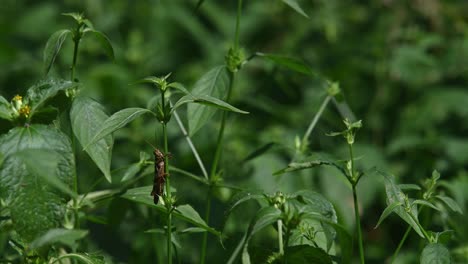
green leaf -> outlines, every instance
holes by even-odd
[[[244,191],[246,192],[240,192],[233,196],[231,200],[227,210],[226,209],[225,216],[227,217],[231,214],[234,209],[241,204],[245,202],[253,199],[256,200],[265,200],[266,202],[266,198],[264,194],[260,192],[248,191]]]
[[[402,206],[402,203],[396,201],[386,207],[382,213],[374,229],[378,228],[378,227],[381,223],[384,220],[393,212],[396,207],[401,206]]]
[[[0,196],[10,209],[13,226],[16,232],[27,242],[31,241],[48,230],[61,226],[66,208],[67,197],[48,181],[44,180],[46,177],[40,177],[25,164],[22,157],[18,156],[18,152],[26,152],[32,149],[40,149],[59,154],[55,158],[58,165],[51,175],[47,175],[48,179],[55,179],[70,188],[75,174],[75,163],[70,141],[67,136],[55,128],[43,125],[31,125],[27,127],[16,127],[0,137],[0,154],[5,158],[0,170]],[[34,159],[26,161],[30,163],[35,162],[39,164],[48,164],[48,157],[34,156]]]
[[[98,131],[89,143],[83,148],[86,149],[91,145],[102,139],[117,130],[123,127],[138,117],[144,114],[149,113],[155,114],[151,111],[147,109],[141,108],[126,108],[115,113],[104,121],[102,125]]]
[[[205,230],[215,235],[220,236],[220,232],[208,226],[204,221],[192,207],[188,205],[182,205],[177,207],[172,213],[175,217],[192,224]],[[144,204],[148,206],[152,207],[161,212],[167,214],[167,210],[163,205],[159,204],[155,205],[153,201],[153,198],[150,194],[152,189],[152,185],[148,186],[130,189],[121,197],[134,202]]]
[[[230,80],[230,76],[226,67],[224,66],[218,66],[205,73],[195,84],[191,92],[192,92],[193,96],[198,97],[201,95],[206,95],[224,100],[226,98],[229,87]],[[192,137],[215,113],[217,109],[198,104],[188,104],[187,116],[189,127],[189,132]]]
[[[334,222],[320,214],[316,212],[309,211],[305,211],[301,214],[301,218],[306,219],[318,220],[319,221],[327,224],[333,227],[337,234],[341,250],[341,257],[342,263],[351,263],[353,243],[351,235],[348,232],[346,228],[339,224]]]
[[[421,254],[420,261],[421,264],[450,264],[451,262],[451,258],[449,250],[444,246],[441,244],[435,243],[431,243],[426,246],[423,250]]]
[[[315,74],[311,68],[304,62],[301,60],[284,56],[272,54],[268,54],[257,52],[256,54],[257,56],[265,58],[271,61],[277,65],[280,66],[284,67],[296,72],[304,74],[308,76],[313,77],[315,76]]]
[[[218,108],[223,110],[230,111],[243,114],[248,114],[248,112],[239,109],[221,100],[211,96],[206,95],[202,95],[194,96],[190,94],[188,94],[179,99],[174,105],[171,111],[173,111],[177,108],[185,104],[190,103],[195,103]],[[190,119],[189,122],[190,124]]]
[[[0,96],[0,118],[8,120],[12,120],[12,115],[11,117],[12,112],[10,107],[10,103],[2,96]]]
[[[421,200],[420,199],[413,201],[413,204],[418,204],[430,207],[431,208],[438,211],[442,211],[441,210],[431,203],[425,200]]]
[[[33,249],[41,247],[47,245],[51,245],[57,243],[63,244],[73,248],[76,246],[76,241],[83,238],[87,235],[88,231],[75,229],[74,230],[64,229],[51,229],[41,236],[37,238],[30,244],[30,248]]]
[[[299,163],[294,162],[287,165],[289,166],[285,168],[280,170],[273,173],[273,175],[278,175],[299,170],[302,170],[312,168],[323,165],[332,166],[336,168],[346,176],[347,176],[346,170],[338,164],[334,162],[325,160],[313,160],[311,161]]]
[[[281,211],[274,207],[270,206],[268,207],[264,207],[260,209],[252,220],[247,231],[246,231],[245,235],[241,240],[238,246],[229,259],[227,264],[234,263],[239,254],[241,248],[243,251],[243,263],[249,263],[250,261],[248,254],[248,243],[252,236],[264,228],[274,223],[281,218]]]
[[[59,164],[61,156],[61,152],[56,152],[49,149],[27,149],[16,152],[15,155],[19,157],[23,162],[26,166],[27,170],[35,175],[40,177],[48,184],[56,188],[65,194],[69,195],[70,197],[77,198],[78,195],[73,191],[64,183],[56,177],[56,171],[60,169]]]
[[[93,255],[86,253],[70,253],[68,254],[60,255],[59,257],[55,259],[50,261],[50,264],[59,263],[61,263],[62,258],[63,259],[74,259],[80,262],[80,263],[91,264],[104,264],[106,263],[103,256]]]
[[[170,83],[166,86],[172,88],[173,88],[180,91],[184,94],[188,94],[190,93],[181,83],[173,82],[174,83]]]
[[[106,35],[99,31],[95,30],[91,28],[86,28],[84,31],[84,33],[90,33],[94,35],[100,43],[104,49],[108,57],[113,60],[115,59],[114,55],[114,51],[110,41]]]
[[[398,202],[404,205],[405,203],[405,194],[401,190],[397,184],[395,183],[394,176],[390,174],[381,171],[377,171],[380,175],[384,177],[387,199],[387,204],[392,204]],[[402,219],[410,225],[420,237],[425,238],[419,226],[415,221],[403,207],[395,207],[394,212],[399,215]],[[417,221],[418,211],[416,206],[411,206],[411,212],[415,217]]]
[[[90,98],[80,96],[74,99],[70,112],[70,118],[73,132],[82,146],[87,146],[91,141],[93,136],[97,134],[102,125],[109,117],[105,112],[104,107]],[[108,134],[88,147],[86,151],[91,158],[104,175],[107,180],[111,183],[111,175],[110,171],[112,151],[114,141],[112,135]]]
[[[43,52],[43,57],[44,73],[46,76],[49,72],[64,42],[69,34],[71,34],[71,31],[67,29],[63,30],[60,30],[51,35],[47,42]]]
[[[79,84],[69,81],[63,80],[57,79],[59,80],[49,79],[51,80],[42,81],[35,85],[29,88],[25,97],[24,101],[29,103],[31,107],[31,111],[30,115],[33,116],[35,112],[36,112],[49,100],[56,96],[60,91],[64,91],[70,89],[76,88]]]
[[[274,142],[270,142],[262,146],[250,153],[247,157],[243,159],[243,162],[246,162],[255,158],[261,155],[269,150],[274,146],[277,144]]]
[[[440,200],[446,204],[452,211],[457,212],[461,214],[463,214],[463,212],[461,208],[456,201],[449,197],[440,195],[437,195],[434,197]]]
[[[307,18],[309,18],[309,17],[303,10],[297,2],[296,0],[282,0],[282,1],[293,9],[298,13]]]
[[[283,258],[285,261],[285,263],[304,263],[325,264],[332,264],[332,259],[323,249],[314,247],[307,245],[297,245],[295,246],[289,247],[285,249],[285,254]],[[275,262],[278,263],[284,263],[282,262]]]
[[[399,188],[402,190],[414,190],[418,191],[421,190],[421,187],[415,184],[398,184]]]
[[[293,195],[297,201],[304,205],[300,210],[301,212],[305,211],[310,212],[316,212],[325,217],[330,221],[337,224],[337,217],[335,209],[330,201],[329,201],[322,195],[318,193],[311,191],[307,190],[303,190],[294,193]],[[336,231],[324,222],[320,222],[321,225],[326,238],[327,238],[327,250],[331,250],[330,249],[336,236]]]

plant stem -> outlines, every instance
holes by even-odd
[[[79,37],[75,38],[74,39],[74,46],[73,59],[71,67],[71,73],[70,80],[73,82],[75,78],[75,71],[77,60],[78,54],[78,50],[80,39]],[[79,31],[79,29],[76,30]]]
[[[165,203],[166,201],[166,209],[168,214],[167,223],[167,252],[168,258],[167,260],[168,264],[172,264],[172,201],[170,187],[169,163],[168,154],[169,153],[168,148],[168,144],[167,127],[165,121],[162,124],[163,131],[164,149],[164,160],[165,164],[164,168],[164,172],[166,176],[165,186],[166,192]],[[165,104],[165,93],[166,92],[162,91],[161,96],[161,103],[162,109],[166,109]]]
[[[211,210],[211,191],[212,187],[210,186],[209,186],[206,200],[205,208],[206,208],[205,217],[205,221],[209,226],[209,221]],[[203,240],[202,243],[201,262],[202,263],[204,263],[206,258],[206,254],[208,239],[208,232],[204,232]]]
[[[408,227],[404,235],[400,241],[397,248],[394,253],[391,259],[390,263],[393,263],[396,259],[397,255],[398,255],[401,248],[408,236],[411,230],[411,226],[408,226]]]
[[[284,254],[283,239],[282,224],[282,220],[278,220],[277,222],[278,230],[278,242],[279,250],[279,254],[282,255]]]
[[[361,221],[359,211],[359,206],[357,196],[357,192],[356,188],[358,181],[359,180],[355,177],[354,162],[353,151],[352,144],[348,144],[349,148],[349,152],[351,165],[351,170],[350,181],[352,185],[353,198],[355,215],[356,229],[358,240],[359,247],[360,263],[363,264],[365,263],[365,259],[363,246],[363,242],[361,226]]]
[[[213,186],[212,178],[217,174],[218,165],[221,155],[224,132],[226,120],[227,112],[223,110],[220,128],[218,135],[217,142],[214,158],[209,177],[208,179],[210,183],[208,195],[206,205],[205,222],[209,225],[210,212],[211,204],[211,190]],[[242,7],[242,0],[238,0],[236,23],[235,35],[234,44],[234,48],[236,51],[239,47],[239,41],[240,23]],[[200,263],[203,264],[205,263],[206,253],[207,247],[208,231],[203,234],[202,250],[200,258]],[[231,72],[230,75],[230,82],[227,93],[226,102],[229,102],[234,81],[235,74]]]
[[[424,236],[430,244],[431,241],[431,238],[430,237],[422,226],[419,222],[417,218],[413,215],[413,213],[409,212],[411,213],[408,213],[414,222],[417,224]]]
[[[194,145],[181,120],[179,116],[175,110],[174,110],[173,114],[183,134],[186,139],[188,144],[198,163],[203,175],[206,178],[204,179],[208,179],[208,174],[206,169],[199,155],[197,150]]]
[[[240,26],[240,22],[242,7],[242,0],[238,0],[237,12],[236,23],[236,27],[235,36],[234,47],[236,51],[239,47],[239,38]]]
[[[361,224],[359,211],[359,207],[357,197],[356,187],[357,186],[353,185],[353,199],[354,203],[355,219],[357,229],[357,233],[359,246],[360,259],[360,263],[363,264],[365,263],[364,253],[363,244],[362,233],[361,228]]]
[[[312,121],[302,139],[302,145],[306,144],[305,143],[308,139],[309,138],[312,131],[316,125],[324,110],[332,98],[333,97],[328,95],[323,102],[320,107],[318,111],[314,117]]]

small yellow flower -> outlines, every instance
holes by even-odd
[[[15,95],[12,100],[15,101],[22,101],[22,96],[18,95]]]
[[[25,117],[29,117],[30,111],[31,110],[29,105],[24,105],[26,106],[21,107],[18,112],[20,113],[18,114],[25,116]]]

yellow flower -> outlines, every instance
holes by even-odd
[[[31,110],[29,105],[24,105],[26,106],[21,107],[18,112],[20,113],[18,114],[25,116],[25,117],[29,117],[30,111]]]

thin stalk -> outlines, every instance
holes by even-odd
[[[363,264],[365,263],[365,259],[363,246],[363,242],[361,226],[361,221],[359,211],[359,205],[358,203],[356,187],[358,180],[355,176],[353,151],[352,144],[348,144],[349,148],[349,152],[351,165],[351,173],[350,178],[352,186],[353,198],[355,215],[356,229],[358,240],[359,247],[360,263]]]
[[[234,47],[236,51],[239,47],[239,36],[240,26],[240,22],[242,7],[242,0],[238,0],[237,12],[236,23],[236,27],[235,36]]]
[[[279,254],[282,255],[284,254],[283,239],[283,233],[282,229],[283,223],[282,225],[282,220],[278,220],[277,222],[278,230],[278,238]]]
[[[353,185],[353,199],[354,203],[355,219],[356,223],[358,240],[359,246],[360,259],[360,263],[363,264],[365,263],[364,253],[363,244],[362,234],[361,227],[361,222],[359,212],[359,207],[357,197],[356,187],[357,186]]]
[[[431,242],[431,239],[427,232],[425,230],[419,222],[417,218],[412,214],[414,213],[409,213],[410,216],[413,220],[418,226],[422,232],[424,236],[427,240],[429,242]]]
[[[222,149],[222,145],[227,114],[226,111],[223,111],[220,128],[218,135],[217,142],[214,159],[208,179],[210,182],[209,190],[206,205],[205,222],[209,225],[210,212],[211,204],[211,192],[212,184],[211,180],[217,174],[218,165],[221,155]],[[242,0],[238,0],[236,23],[235,35],[234,44],[234,48],[236,51],[239,47],[239,41],[240,23],[242,7]],[[200,263],[205,264],[207,246],[208,232],[205,232],[203,235],[202,250],[200,258]],[[228,102],[230,98],[233,85],[234,85],[234,80],[235,74],[230,72],[230,83],[226,100]]]
[[[312,121],[302,139],[302,143],[305,144],[305,143],[308,139],[309,138],[312,131],[316,125],[324,110],[332,98],[333,97],[328,95],[323,102],[320,107],[318,111],[314,117]]]
[[[168,148],[168,144],[167,127],[165,122],[163,122],[162,125],[164,145],[164,159],[165,161],[164,172],[166,176],[165,188],[166,190],[166,197],[165,197],[167,213],[168,213],[167,222],[167,252],[168,256],[167,263],[172,264],[172,201],[170,187],[169,163],[168,152],[169,154]],[[162,92],[161,97],[161,103],[162,109],[166,109],[165,104],[165,94],[166,93]]]
[[[173,114],[175,118],[178,125],[187,141],[188,144],[194,155],[197,162],[198,163],[204,177],[207,179],[209,178],[207,171],[196,148],[195,147],[180,118],[176,111],[174,110]]]
[[[211,192],[212,188],[210,185],[208,191],[207,195],[206,204],[205,220],[208,225],[209,221],[211,210]],[[205,232],[202,243],[202,249],[201,260],[203,264],[205,262],[206,256],[207,242],[208,244],[207,233],[209,232]]]
[[[73,82],[75,78],[75,70],[77,61],[78,53],[78,48],[80,40],[79,36],[78,38],[74,39],[74,46],[73,59],[71,67],[71,73],[70,80]],[[76,30],[79,31],[79,29]]]
[[[391,259],[390,263],[393,263],[396,259],[397,255],[398,255],[400,250],[408,236],[411,230],[411,226],[408,226],[408,227],[404,235],[400,241],[397,248],[394,253]]]

